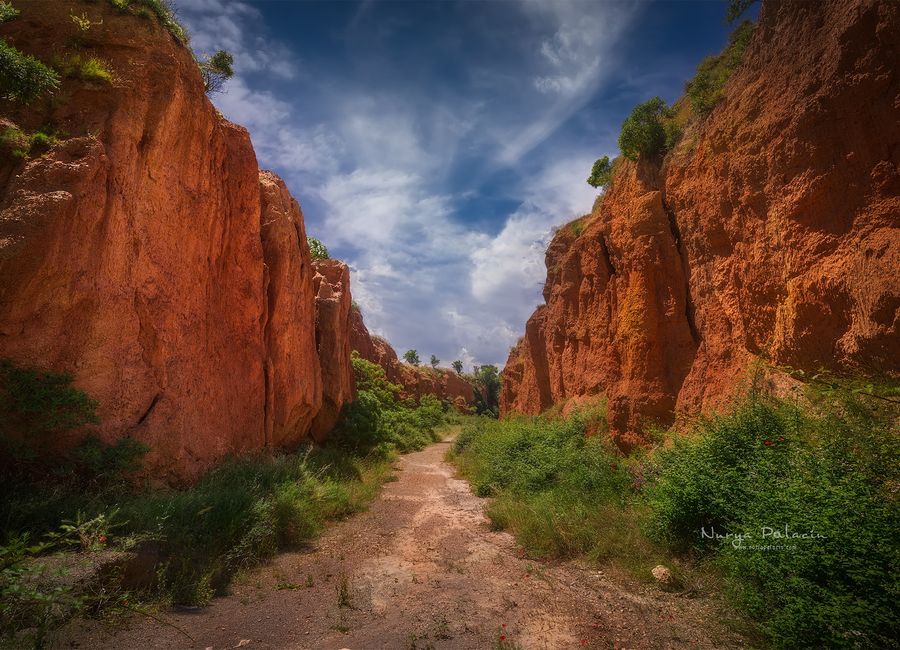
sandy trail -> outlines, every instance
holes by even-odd
[[[713,602],[663,593],[652,586],[626,588],[601,572],[572,562],[554,563],[523,558],[510,533],[491,531],[483,512],[484,500],[474,496],[466,482],[454,478],[454,469],[443,460],[449,443],[443,442],[400,458],[396,466],[397,480],[386,484],[368,511],[332,526],[306,550],[282,553],[272,562],[235,583],[230,594],[195,612],[167,612],[167,619],[190,633],[193,642],[173,628],[148,619],[134,618],[124,627],[109,628],[93,621],[72,625],[58,647],[105,648],[282,648],[301,649],[550,648],[706,648],[741,647],[741,639],[717,626]]]

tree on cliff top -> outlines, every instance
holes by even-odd
[[[452,368],[456,371],[457,375],[461,375],[463,370],[463,364],[460,360],[456,360],[451,363]]]
[[[234,59],[233,55],[224,50],[220,50],[211,56],[199,62],[199,66],[204,83],[205,90],[209,94],[221,92],[227,80],[231,78],[234,74],[233,67]]]
[[[308,237],[308,245],[312,260],[323,259],[329,259],[330,257],[329,253],[325,245],[319,240],[313,237]]]
[[[604,187],[608,185],[611,179],[612,167],[608,156],[603,156],[594,163],[591,174],[587,180],[588,184],[595,188]]]
[[[418,367],[420,363],[420,360],[416,349],[410,349],[405,352],[403,356],[404,360],[411,365]]]
[[[437,368],[438,364],[440,363],[440,359],[433,354],[432,354],[430,359],[430,363],[432,367],[433,368]]]
[[[619,146],[623,155],[627,158],[634,161],[642,156],[651,157],[665,152],[670,145],[671,138],[663,122],[663,118],[671,117],[671,110],[660,97],[654,97],[647,101],[636,106],[623,124],[619,139]]]

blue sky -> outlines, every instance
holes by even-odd
[[[352,292],[371,331],[386,336],[399,352],[415,347],[424,360],[436,353],[447,366],[451,360],[502,365],[531,312],[541,301],[544,250],[553,228],[589,211],[596,192],[584,182],[595,158],[615,155],[620,124],[635,104],[656,95],[673,102],[702,57],[720,51],[729,33],[723,2],[581,2],[562,0],[296,2],[237,0],[174,0],[198,55],[225,48],[234,54],[236,75],[214,102],[228,118],[249,128],[261,167],[280,173],[303,208],[308,233],[324,241],[333,256],[345,260],[352,269]]]

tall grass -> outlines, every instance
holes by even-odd
[[[900,599],[900,547],[894,538],[900,527],[897,494],[900,483],[900,447],[896,404],[842,390],[811,394],[800,403],[753,396],[729,414],[703,419],[687,432],[643,458],[619,458],[600,436],[584,437],[591,424],[581,413],[567,419],[551,416],[495,421],[478,420],[464,427],[456,442],[452,457],[477,494],[493,497],[485,510],[496,527],[511,530],[528,553],[547,557],[584,557],[647,579],[654,564],[663,563],[675,569],[676,579],[694,587],[701,583],[722,584],[734,605],[755,621],[757,628],[775,647],[889,647],[900,634],[896,604]]]

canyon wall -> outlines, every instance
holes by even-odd
[[[351,314],[350,335],[350,346],[363,358],[382,367],[389,382],[401,386],[401,398],[411,398],[417,401],[423,396],[430,394],[453,406],[461,413],[469,413],[475,404],[475,394],[472,384],[465,378],[446,368],[424,368],[416,367],[400,362],[396,353],[389,343],[381,337],[370,335],[359,309],[353,309]]]
[[[324,436],[344,401],[353,395],[348,342],[334,339],[348,336],[349,280],[344,267],[336,309],[314,278],[300,207],[277,176],[260,172],[247,131],[221,117],[206,97],[197,64],[189,51],[154,19],[115,10],[108,2],[78,4],[94,24],[83,34],[70,18],[71,4],[48,1],[17,3],[21,16],[0,26],[0,35],[16,47],[43,60],[69,52],[102,58],[114,75],[111,83],[65,78],[52,99],[42,98],[27,106],[0,101],[4,129],[15,126],[27,133],[50,126],[60,137],[45,153],[22,160],[4,149],[0,155],[0,356],[17,364],[72,372],[76,386],[98,400],[101,423],[93,432],[108,443],[127,435],[150,445],[145,465],[155,481],[189,481],[220,458],[264,447],[294,445],[311,435]]]
[[[610,431],[623,450],[641,442],[647,424],[671,424],[678,413],[691,414],[723,407],[739,388],[754,361],[806,370],[826,368],[835,372],[896,377],[900,371],[900,75],[900,5],[872,0],[832,0],[804,3],[767,0],[761,8],[758,26],[742,64],[725,86],[724,97],[707,118],[691,120],[675,149],[662,160],[620,161],[605,196],[591,215],[558,231],[548,249],[544,302],[530,318],[504,369],[500,411],[536,414],[558,403],[604,394],[608,398]]]

